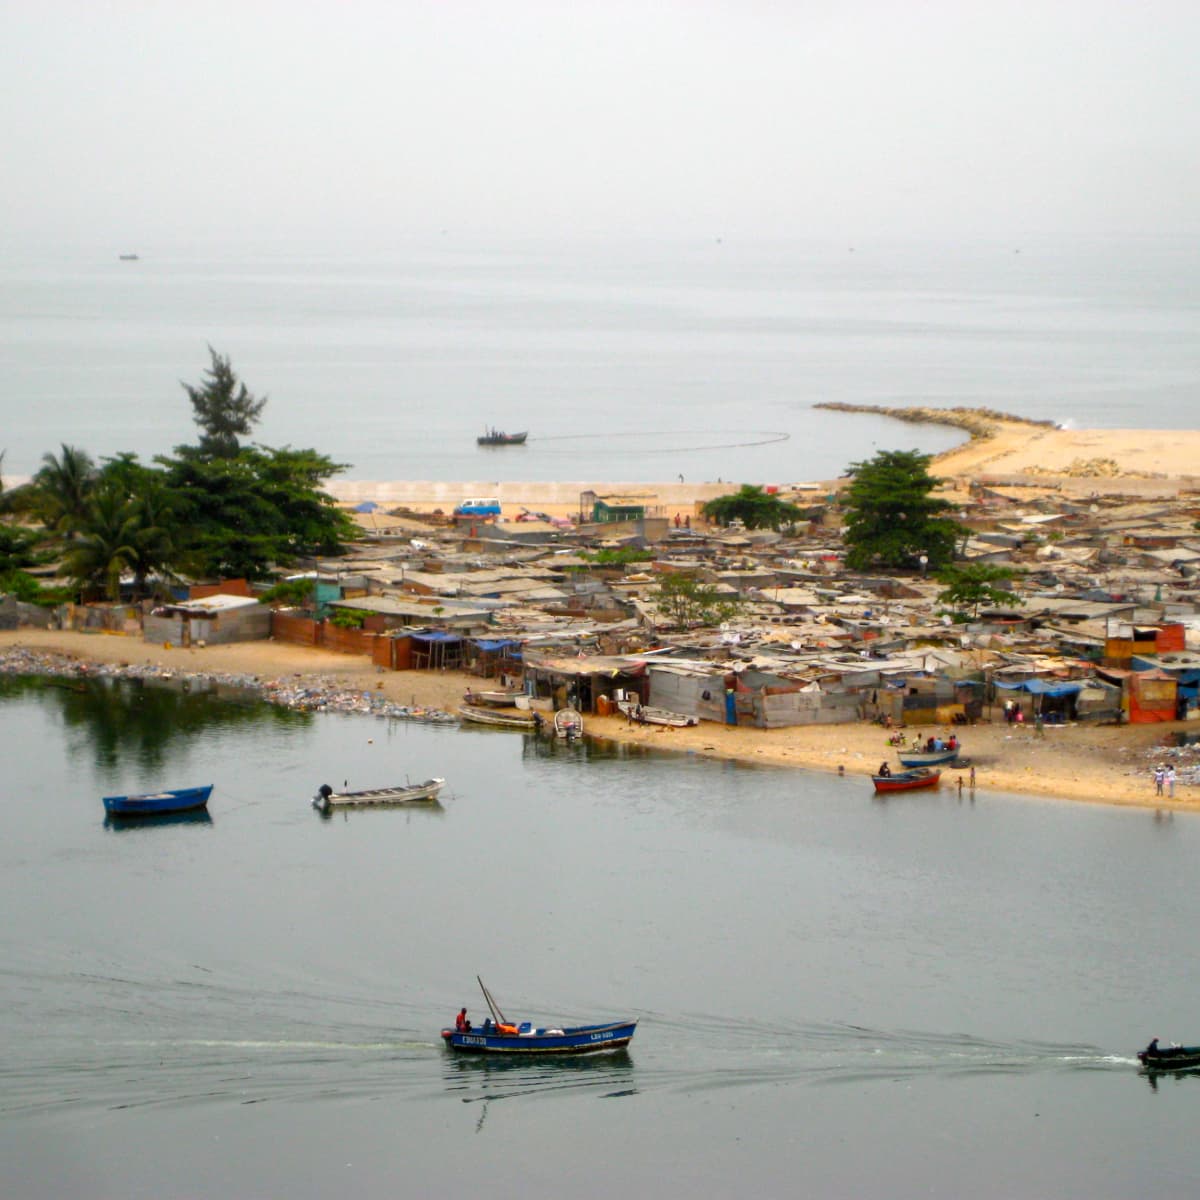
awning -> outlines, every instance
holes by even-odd
[[[1013,683],[996,681],[994,686],[1007,690],[1022,690],[1035,695],[1042,695],[1056,697],[1076,694],[1083,689],[1083,684],[1079,682],[1052,684],[1037,678]]]

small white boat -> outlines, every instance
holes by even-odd
[[[469,723],[534,731],[539,727],[541,718],[534,711],[513,708],[505,709],[495,707],[486,707],[464,704],[457,710],[461,720]]]
[[[464,702],[470,705],[500,707],[511,707],[516,705],[519,699],[525,696],[524,691],[506,690],[478,690],[470,689],[463,695]]]
[[[336,792],[327,784],[321,785],[313,799],[313,806],[323,813],[335,807],[373,807],[435,802],[446,780],[435,777],[420,783],[349,792]]]
[[[637,723],[662,725],[676,727],[688,727],[698,725],[698,717],[674,712],[658,707],[641,705],[636,699],[617,700],[617,708],[624,714]]]
[[[554,714],[554,730],[557,737],[569,740],[573,740],[583,734],[583,719],[581,714],[572,708],[558,709]]]

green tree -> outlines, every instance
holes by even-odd
[[[740,601],[722,595],[715,586],[704,584],[682,573],[672,573],[664,576],[651,598],[657,610],[670,618],[674,624],[712,626],[731,618],[740,608]]]
[[[932,456],[915,451],[881,451],[871,460],[852,464],[848,472],[854,477],[844,496],[846,515],[843,537],[848,548],[846,564],[853,569],[864,570],[873,567],[912,567],[925,557],[927,567],[935,570],[952,560],[958,539],[968,532],[957,522],[943,515],[953,507],[949,502],[930,495],[942,481],[930,475],[927,469]]]
[[[74,537],[86,517],[90,497],[97,480],[97,468],[87,451],[62,443],[60,458],[48,453],[43,456],[43,465],[35,475],[33,482],[33,509],[48,529],[63,534],[68,541]]]
[[[63,564],[67,576],[77,584],[84,600],[106,597],[114,601],[120,598],[120,577],[132,567],[136,557],[134,543],[138,523],[134,504],[118,482],[110,479],[98,485],[90,497],[87,511],[78,533],[64,557]]]
[[[240,447],[239,437],[245,437],[251,433],[267,402],[267,397],[255,398],[233,372],[229,357],[220,355],[209,345],[210,366],[199,388],[182,382],[194,410],[193,419],[202,431],[199,448],[204,455],[215,458],[232,458],[238,454]]]
[[[1023,603],[1019,596],[1004,587],[1022,573],[1017,568],[974,563],[962,564],[946,564],[936,572],[936,578],[947,586],[938,596],[938,600],[961,614],[976,616],[982,605],[1012,607]]]
[[[765,491],[761,486],[742,485],[738,492],[716,498],[704,504],[702,511],[707,519],[724,526],[731,524],[734,520],[741,520],[747,529],[768,529],[778,530],[782,527],[793,525],[803,517],[803,510],[797,506]]]

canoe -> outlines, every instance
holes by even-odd
[[[961,746],[953,749],[929,752],[907,751],[902,750],[898,751],[897,756],[901,764],[906,767],[927,767],[951,763],[955,761],[961,750]]]
[[[487,690],[477,691],[472,689],[464,693],[463,701],[469,705],[489,707],[512,707],[516,705],[518,700],[525,696],[524,691],[515,691]]]
[[[519,1055],[582,1054],[625,1050],[634,1036],[636,1021],[618,1021],[612,1023],[559,1028],[535,1028],[528,1020],[516,1026],[500,1024],[489,1019],[481,1026],[464,1033],[448,1027],[441,1030],[442,1040],[448,1049],[464,1053],[486,1053]]]
[[[324,783],[313,798],[313,806],[323,813],[335,807],[373,807],[435,802],[446,780],[435,777],[418,784],[410,784],[349,792],[336,792]]]
[[[521,445],[525,443],[529,431],[524,431],[510,434],[496,429],[490,429],[484,435],[477,437],[477,445]]]
[[[106,813],[123,816],[149,816],[182,812],[206,807],[214,784],[198,787],[171,789],[151,793],[102,797]]]
[[[927,768],[918,768],[886,776],[873,775],[872,780],[877,793],[906,791],[937,786],[941,772]]]
[[[1148,1048],[1138,1053],[1138,1059],[1148,1071],[1167,1071],[1200,1068],[1200,1046],[1176,1046],[1152,1050]]]
[[[658,707],[641,705],[635,700],[617,700],[617,708],[632,720],[639,723],[679,727],[698,726],[698,717],[675,712]]]
[[[457,710],[461,719],[470,723],[520,729],[532,731],[540,727],[541,718],[535,712],[516,709],[487,708],[479,706],[464,704]]]
[[[547,1055],[562,1054],[574,1055],[624,1050],[634,1035],[637,1022],[632,1020],[570,1027],[536,1027],[530,1022],[509,1022],[482,980],[476,977],[491,1015],[479,1027],[443,1028],[441,1034],[445,1047],[451,1050],[471,1054]]]

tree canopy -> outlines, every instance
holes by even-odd
[[[797,506],[765,491],[762,486],[742,485],[738,492],[715,498],[703,505],[703,514],[708,519],[722,525],[728,525],[735,520],[741,520],[747,529],[769,528],[775,530],[794,524],[803,517],[803,511]]]
[[[677,625],[716,625],[736,614],[740,606],[737,599],[722,595],[715,586],[701,583],[685,574],[677,572],[665,575],[653,595],[655,607]]]
[[[927,472],[931,456],[914,451],[881,451],[870,460],[852,464],[848,471],[854,478],[842,496],[845,509],[844,541],[848,548],[846,564],[853,569],[862,570],[874,567],[912,567],[920,564],[934,570],[953,559],[958,539],[967,532],[961,524],[943,515],[953,507],[948,501],[930,495],[941,481]]]
[[[202,431],[199,448],[204,455],[216,458],[231,458],[237,455],[240,447],[239,437],[249,436],[267,403],[267,397],[255,398],[233,372],[229,357],[220,355],[210,344],[208,348],[211,362],[200,387],[182,383],[194,410],[193,419]]]
[[[964,615],[977,616],[980,606],[1013,607],[1023,603],[1019,596],[1003,586],[1021,573],[1017,568],[977,563],[946,564],[937,571],[936,578],[947,586],[938,596],[938,600]]]

